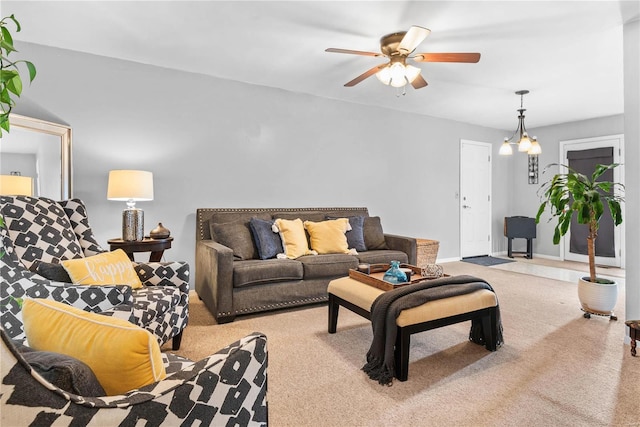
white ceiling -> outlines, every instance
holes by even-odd
[[[70,1],[2,1],[2,16],[14,13],[24,28],[14,37],[17,45],[22,41],[128,60],[324,97],[406,111],[502,129],[515,130],[520,99],[514,92],[525,88],[532,92],[524,98],[527,128],[623,113],[623,23],[638,18],[638,1],[350,1]],[[374,76],[348,89],[342,85],[372,67],[383,62],[383,58],[327,53],[325,49],[330,47],[379,52],[379,37],[392,32],[406,31],[412,24],[430,28],[432,33],[415,52],[480,52],[482,56],[478,64],[442,63],[417,63],[430,86],[417,90],[408,86],[406,96],[397,96],[397,89],[382,85]]]

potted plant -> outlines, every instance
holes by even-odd
[[[20,24],[13,15],[0,19],[0,139],[3,131],[9,132],[10,128],[9,119],[9,115],[12,109],[15,105],[15,101],[12,97],[12,94],[18,97],[21,95],[23,86],[18,65],[21,63],[25,65],[29,74],[29,81],[32,82],[36,76],[36,68],[30,61],[9,59],[9,55],[16,50],[13,45],[13,39],[11,33],[7,27],[10,22],[14,22],[17,32],[21,31]]]
[[[569,229],[572,217],[576,214],[578,223],[588,225],[587,249],[589,264],[589,277],[582,278],[578,284],[578,294],[585,317],[589,318],[591,314],[595,314],[608,316],[613,320],[618,319],[612,314],[617,298],[617,284],[610,280],[596,277],[595,254],[595,246],[600,220],[605,210],[606,204],[616,227],[623,222],[621,204],[625,200],[619,193],[625,189],[622,184],[598,179],[607,171],[616,168],[620,164],[614,163],[609,165],[598,164],[590,177],[576,171],[566,165],[558,164],[552,164],[546,167],[557,166],[564,169],[565,173],[557,173],[548,181],[543,184],[538,191],[542,201],[536,216],[536,223],[540,222],[540,218],[548,205],[551,215],[550,221],[557,219],[552,242],[557,245]]]

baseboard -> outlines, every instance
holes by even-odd
[[[460,261],[462,259],[459,257],[451,257],[453,258],[449,258],[437,259],[436,262],[437,264],[452,262]]]

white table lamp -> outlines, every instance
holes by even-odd
[[[136,201],[148,201],[153,200],[153,176],[151,172],[134,170],[111,170],[109,175],[107,196],[108,200],[127,201],[127,208],[123,211],[122,222],[122,239],[126,241],[140,241],[144,239],[144,212],[140,209],[135,207]]]

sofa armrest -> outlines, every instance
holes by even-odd
[[[17,299],[22,298],[40,298],[54,300],[87,311],[109,315],[129,320],[133,300],[131,287],[124,285],[107,285],[103,286],[81,285],[50,281],[42,278],[34,273],[26,272],[28,278],[24,277],[17,281],[4,283],[0,291],[0,303],[2,307],[1,322],[9,337],[15,339],[21,339],[25,338],[22,316],[22,308]]]
[[[385,240],[387,245],[389,249],[401,251],[407,254],[408,258],[408,264],[415,265],[417,261],[417,250],[416,239],[411,237],[402,236],[389,234],[384,234]]]
[[[159,382],[117,396],[85,397],[62,391],[34,372],[5,334],[1,330],[1,344],[3,391],[2,425],[36,425],[44,413],[47,417],[65,419],[69,424],[88,425],[250,425],[268,425],[267,388],[267,368],[268,364],[267,337],[260,333],[253,333]],[[32,402],[40,402],[37,407]]]
[[[134,263],[135,270],[144,286],[172,286],[180,288],[185,293],[189,293],[189,281],[190,269],[187,262],[179,261],[174,262],[156,262]]]
[[[226,323],[234,320],[235,316],[233,305],[233,250],[212,240],[198,240],[196,246],[196,271],[195,288],[199,297],[215,317],[218,323]]]

